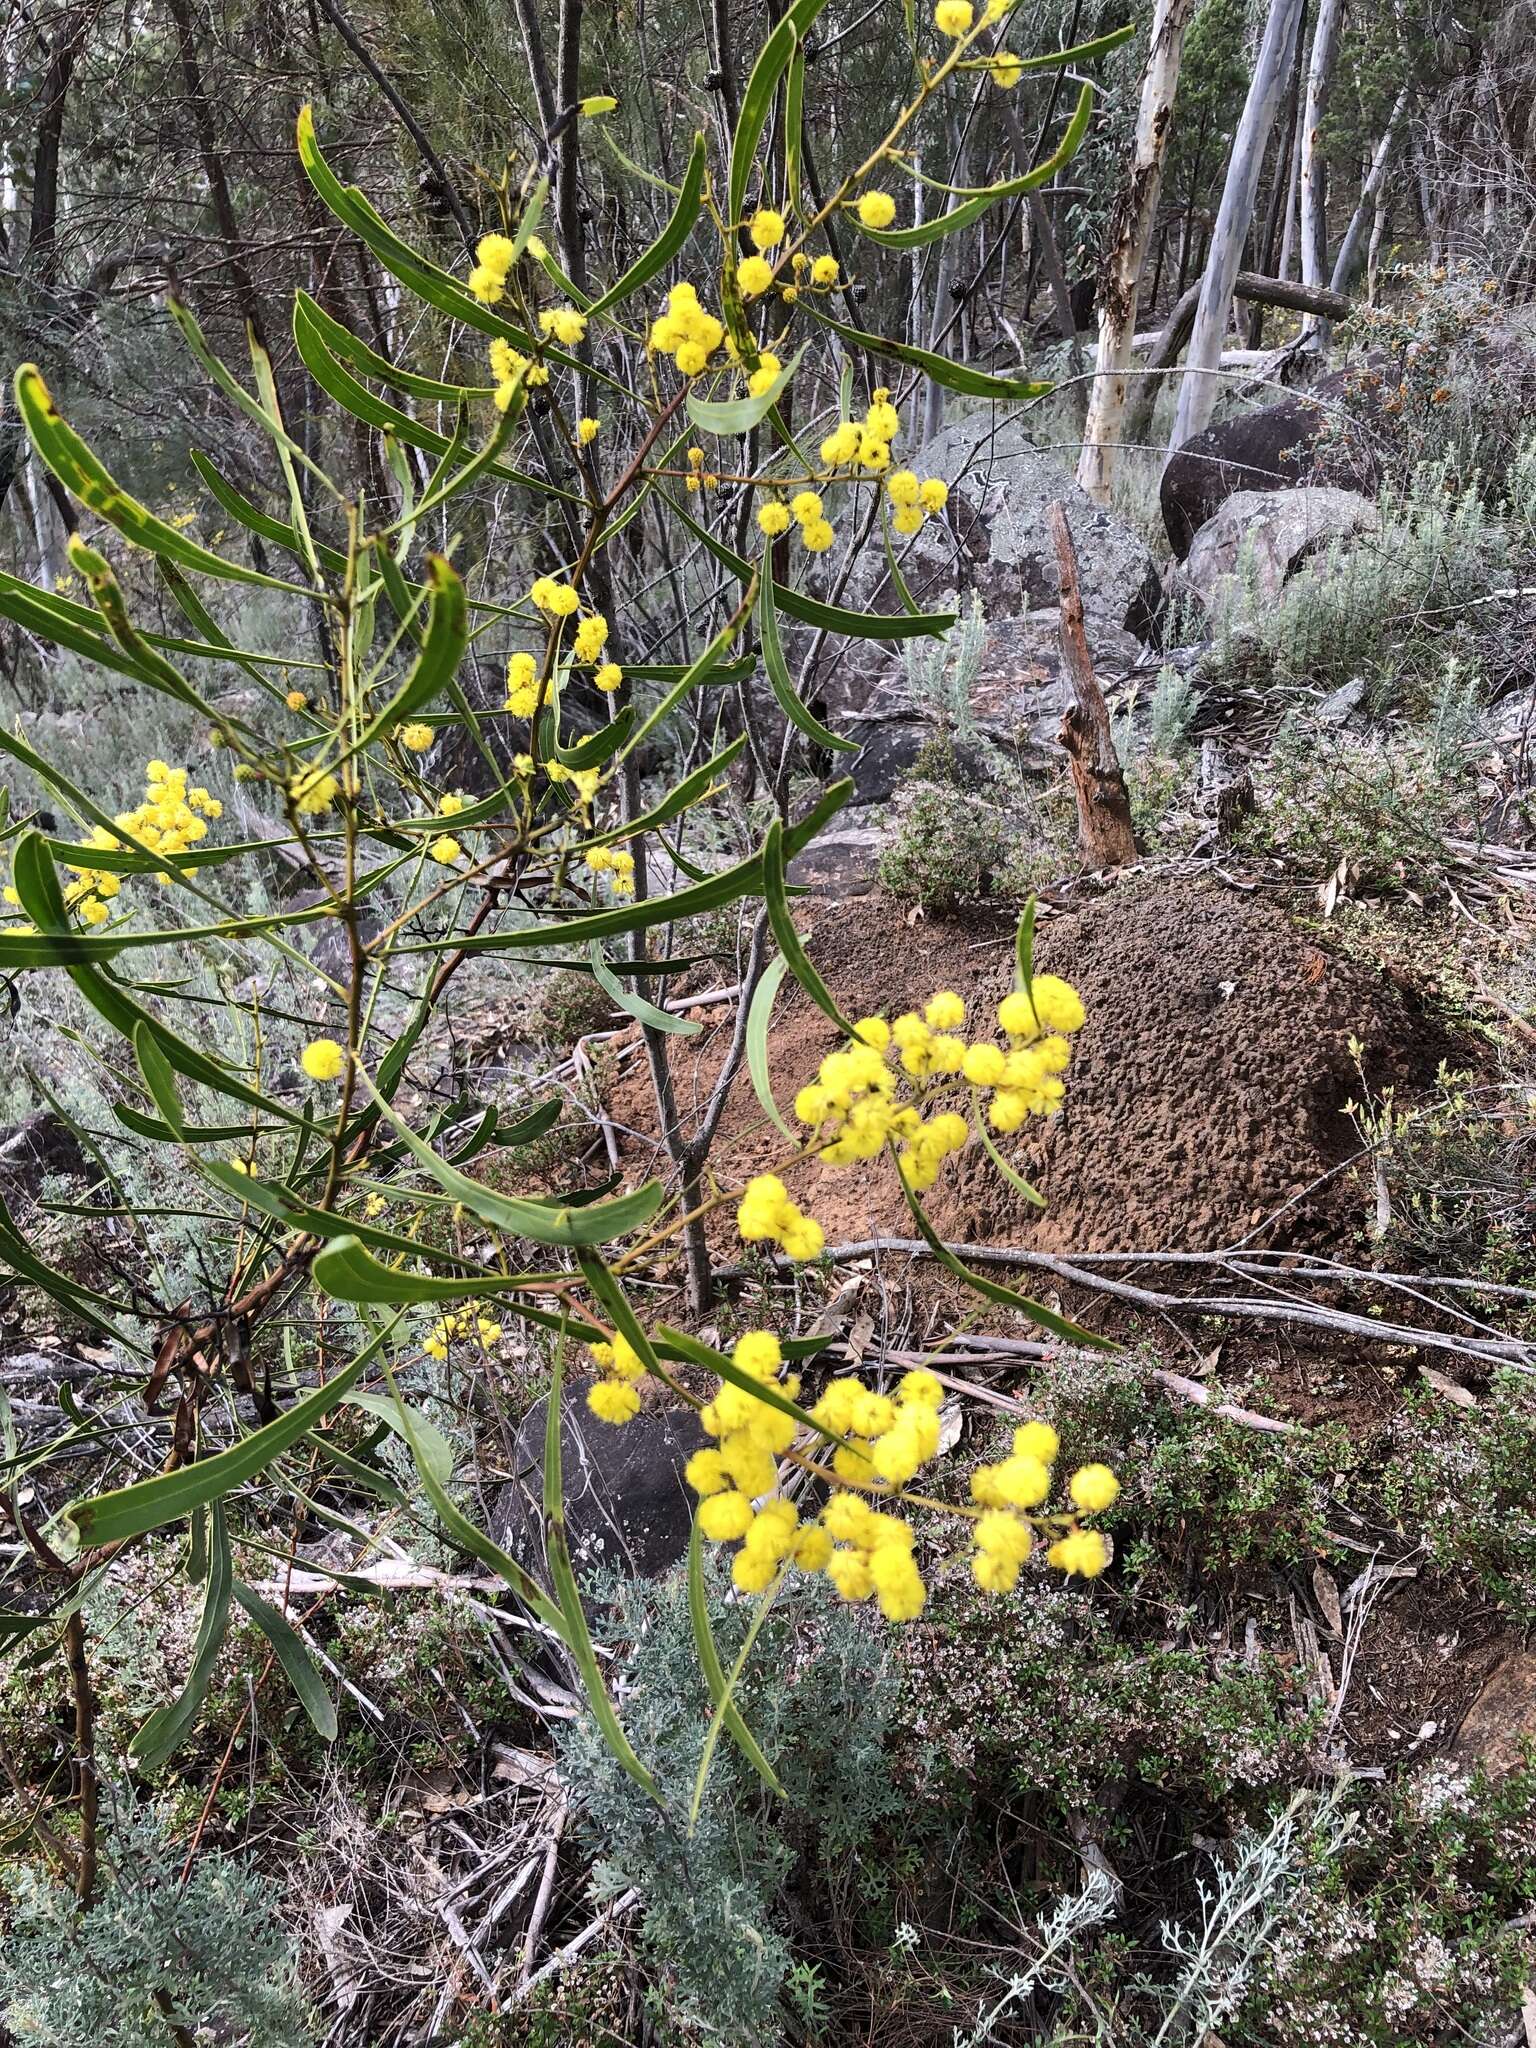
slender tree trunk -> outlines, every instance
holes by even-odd
[[[1301,125],[1298,117],[1289,149],[1289,170],[1286,191],[1284,223],[1278,262],[1275,275],[1282,279],[1289,279],[1292,274],[1299,231],[1299,195],[1302,139]]]
[[[1390,167],[1403,116],[1410,99],[1405,87],[1399,94],[1386,128],[1377,146],[1354,213],[1340,245],[1330,283],[1333,290],[1341,293],[1347,290],[1362,257],[1366,225],[1373,216]]]
[[[1302,282],[1317,285],[1326,277],[1327,241],[1326,204],[1326,160],[1321,144],[1321,127],[1326,115],[1342,15],[1342,0],[1321,0],[1308,70],[1300,185],[1300,242]],[[1310,316],[1304,316],[1303,333],[1315,332],[1316,324]]]
[[[1184,36],[1195,0],[1156,0],[1131,157],[1109,224],[1099,299],[1097,352],[1077,481],[1090,497],[1103,504],[1110,498],[1127,395],[1127,381],[1142,279],[1157,215],[1164,162],[1172,126]]]
[[[1193,328],[1170,448],[1180,447],[1209,424],[1221,385],[1217,371],[1231,309],[1233,288],[1252,215],[1265,152],[1294,50],[1302,0],[1273,0],[1247,98],[1234,142]]]
[[[1291,193],[1288,167],[1292,161],[1299,127],[1303,45],[1305,40],[1307,0],[1303,0],[1303,11],[1291,73],[1284,144],[1276,158],[1267,221],[1257,268],[1267,276],[1284,275],[1277,262],[1277,251],[1282,228],[1287,225]],[[1248,326],[1248,347],[1256,349],[1262,345],[1265,307],[1255,302],[1251,311]]]

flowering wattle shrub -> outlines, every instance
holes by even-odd
[[[835,1375],[802,1402],[820,1340],[750,1330],[729,1352],[633,1310],[681,1243],[696,1308],[712,1286],[702,1219],[729,1204],[744,1238],[804,1264],[825,1254],[814,1177],[893,1156],[912,1215],[936,1255],[983,1297],[1077,1342],[1096,1341],[1045,1307],[964,1268],[931,1232],[920,1198],[972,1140],[1033,1200],[992,1139],[1057,1110],[1083,1008],[1067,983],[1032,972],[1029,918],[1020,929],[1017,986],[974,1038],[953,992],[895,1019],[841,1017],[795,930],[787,870],[851,793],[841,780],[791,816],[796,762],[857,748],[810,712],[785,651],[947,634],[954,616],[917,609],[899,575],[904,542],[947,513],[948,483],[902,461],[903,417],[927,380],[995,405],[1045,390],[851,325],[853,267],[932,244],[1053,176],[1087,132],[1094,90],[1084,83],[1051,159],[897,226],[916,134],[954,91],[1105,55],[1129,30],[1036,58],[1011,50],[1007,0],[940,0],[927,24],[904,12],[914,87],[879,144],[813,202],[798,175],[799,126],[772,127],[776,102],[802,110],[816,0],[791,0],[752,67],[724,161],[697,135],[661,231],[612,283],[577,286],[537,232],[547,190],[537,158],[487,191],[498,217],[459,269],[410,244],[331,169],[305,109],[298,154],[319,200],[446,337],[432,377],[392,362],[303,292],[293,308],[298,359],[328,402],[311,447],[291,437],[267,352],[252,339],[248,377],[223,363],[184,304],[169,308],[187,348],[264,452],[252,497],[199,455],[218,530],[144,504],[73,427],[34,366],[16,372],[17,413],[37,460],[80,508],[70,554],[88,603],[0,575],[0,615],[125,689],[172,701],[209,749],[202,771],[150,761],[143,804],[116,814],[19,735],[0,734],[28,797],[0,816],[15,921],[0,933],[0,978],[45,1016],[55,987],[86,1013],[126,1136],[158,1161],[165,1197],[131,1212],[149,1256],[87,1277],[51,1261],[0,1205],[0,1266],[136,1364],[173,1419],[164,1469],[145,1477],[110,1414],[69,1419],[107,1458],[101,1489],[73,1499],[30,1457],[34,1498],[64,1501],[50,1520],[18,1505],[18,1524],[46,1589],[7,1640],[63,1658],[90,1722],[81,1583],[150,1532],[180,1524],[203,1606],[199,1654],[182,1692],[138,1731],[135,1762],[161,1765],[195,1722],[234,1604],[265,1629],[319,1732],[335,1736],[336,1710],[299,1637],[237,1574],[238,1544],[294,1527],[306,1463],[349,1401],[389,1415],[448,1534],[496,1573],[570,1655],[613,1755],[652,1792],[605,1689],[565,1543],[560,1413],[567,1350],[585,1345],[598,1369],[592,1412],[622,1426],[654,1382],[696,1405],[713,1443],[689,1464],[700,1538],[732,1544],[736,1588],[768,1601],[789,1571],[814,1572],[896,1621],[921,1611],[920,1521],[993,1593],[1009,1591],[1032,1551],[1084,1578],[1102,1570],[1113,1475],[1090,1465],[1057,1489],[1055,1436],[1032,1421],[958,1504],[913,1491],[939,1454],[941,1381],[922,1368],[886,1385]],[[511,1195],[470,1169],[493,1146],[527,1176],[566,1105],[557,1092],[514,1116],[413,1091],[411,1062],[480,964],[559,956],[639,1023],[657,1077],[686,1018],[653,1000],[690,963],[652,950],[653,937],[746,903],[760,919],[737,1048],[767,1104],[766,1004],[788,971],[844,1034],[794,1103],[782,1159],[742,1187],[718,1188],[705,1173],[710,1134],[672,1146],[667,1178]],[[452,1448],[401,1393],[400,1372],[452,1358],[479,1369],[513,1318],[553,1341],[545,1476],[551,1591],[465,1517],[449,1487]],[[679,839],[751,748],[770,822],[726,864]],[[868,613],[838,602],[859,545],[883,547],[902,608]],[[277,852],[316,886],[255,915],[257,865]],[[461,534],[491,489],[518,545],[470,550]],[[723,1727],[752,1754],[706,1634],[698,1649]],[[233,600],[254,590],[286,623],[245,647]],[[676,616],[658,626],[634,564],[680,594]],[[325,467],[326,427],[343,447],[370,444],[353,480]],[[242,830],[213,832],[238,788]]]

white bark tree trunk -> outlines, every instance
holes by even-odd
[[[1131,358],[1140,284],[1156,222],[1164,162],[1171,130],[1185,34],[1196,0],[1156,0],[1131,159],[1117,199],[1107,238],[1108,252],[1100,293],[1097,354],[1077,480],[1083,491],[1100,503],[1109,502],[1127,399],[1127,373]]]
[[[1231,308],[1234,285],[1251,221],[1266,149],[1293,57],[1303,0],[1272,0],[1248,95],[1236,134],[1211,243],[1180,391],[1170,450],[1181,446],[1209,424],[1220,388],[1218,369]]]
[[[1367,222],[1372,218],[1390,166],[1401,123],[1409,101],[1408,89],[1404,88],[1398,96],[1385,131],[1378,144],[1361,191],[1360,199],[1341,243],[1331,279],[1331,289],[1346,292],[1360,260]]]
[[[1320,144],[1320,129],[1325,116],[1339,36],[1343,0],[1320,0],[1307,79],[1300,190],[1302,282],[1317,285],[1325,282],[1327,255],[1325,161]],[[1302,333],[1315,332],[1317,322],[1304,316]]]

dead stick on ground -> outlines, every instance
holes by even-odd
[[[1107,707],[1094,670],[1086,635],[1077,560],[1064,505],[1056,500],[1046,510],[1057,555],[1060,587],[1060,628],[1064,664],[1075,700],[1063,715],[1060,736],[1070,760],[1078,811],[1080,849],[1085,865],[1094,871],[1132,863],[1138,858],[1129,799],[1113,739]]]

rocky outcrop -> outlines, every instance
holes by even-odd
[[[647,1405],[621,1428],[602,1421],[589,1411],[585,1398],[591,1380],[568,1383],[561,1414],[561,1459],[567,1539],[578,1573],[606,1566],[630,1576],[656,1576],[668,1570],[686,1552],[691,1524],[691,1500],[682,1473],[688,1457],[709,1442],[691,1409]],[[538,1577],[545,1578],[542,1478],[547,1402],[541,1399],[528,1411],[515,1440],[512,1481],[500,1490],[492,1510],[492,1531],[497,1541]]]
[[[943,595],[975,590],[989,619],[1015,620],[1031,609],[1056,605],[1058,589],[1056,558],[1045,523],[1045,508],[1056,499],[1065,503],[1082,570],[1085,617],[1096,652],[1131,655],[1157,632],[1162,603],[1161,578],[1150,552],[1133,527],[1112,510],[1096,505],[1077,486],[1070,472],[1029,440],[1021,423],[988,409],[950,423],[917,453],[897,452],[923,475],[944,478],[951,491],[946,518],[929,521],[902,558],[903,574],[920,604],[933,607]]]
[[[1375,489],[1376,478],[1367,458],[1353,440],[1327,434],[1331,410],[1346,387],[1347,372],[1323,379],[1310,393],[1290,393],[1273,405],[1223,418],[1174,452],[1164,468],[1159,489],[1164,526],[1176,559],[1187,556],[1196,534],[1235,493],[1272,491],[1312,483],[1330,483],[1367,494]]]
[[[1238,492],[1226,500],[1195,536],[1187,558],[1168,583],[1172,598],[1194,598],[1207,613],[1224,612],[1241,602],[1273,602],[1306,561],[1378,532],[1381,520],[1373,503],[1358,493],[1334,487],[1305,485],[1292,489]]]

